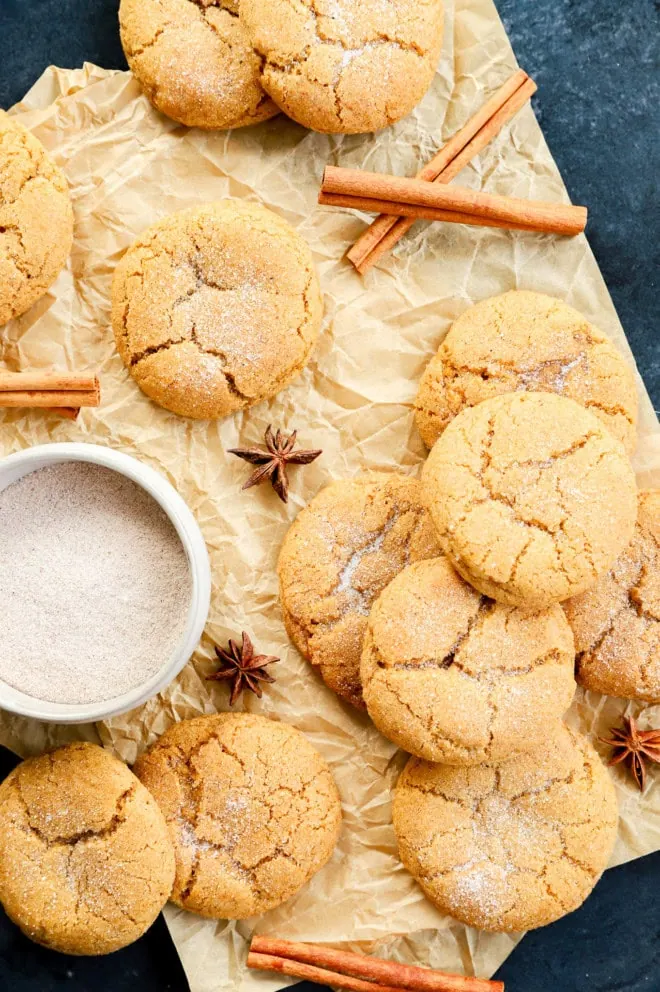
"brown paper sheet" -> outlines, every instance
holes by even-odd
[[[341,257],[369,219],[315,205],[319,179],[325,162],[412,175],[515,69],[516,62],[491,0],[448,0],[445,50],[432,89],[411,117],[377,136],[325,136],[305,131],[283,117],[253,128],[213,134],[184,128],[154,112],[128,73],[105,71],[88,64],[81,70],[48,69],[13,113],[44,142],[67,173],[76,210],[75,241],[68,268],[40,304],[2,330],[4,362],[11,368],[65,367],[102,370],[103,405],[72,423],[39,412],[3,411],[1,453],[48,441],[76,440],[102,443],[137,456],[164,474],[188,501],[203,530],[212,561],[214,585],[207,635],[193,661],[168,690],[139,710],[97,726],[56,728],[0,713],[0,741],[24,754],[74,738],[98,740],[129,762],[175,720],[227,708],[227,689],[203,680],[211,665],[211,642],[247,629],[264,652],[281,656],[276,682],[263,699],[238,704],[299,726],[330,762],[342,793],[345,821],[335,857],[296,898],[257,921],[214,923],[168,906],[165,914],[194,992],[271,990],[288,984],[284,978],[245,972],[246,941],[253,929],[298,939],[384,946],[392,957],[480,975],[492,974],[520,937],[478,934],[434,910],[398,862],[390,819],[390,790],[406,757],[375,731],[367,718],[338,702],[288,643],[278,608],[275,563],[284,534],[299,510],[325,483],[369,467],[417,473],[426,454],[413,426],[411,406],[420,374],[454,318],[477,300],[518,286],[564,297],[610,335],[632,363],[632,355],[587,241],[455,226],[421,224],[363,281]],[[288,219],[312,245],[325,294],[327,322],[313,359],[302,376],[274,400],[219,423],[192,423],[169,414],[149,402],[132,383],[115,352],[109,321],[109,287],[116,260],[146,226],[174,210],[227,195],[261,201]],[[461,177],[462,184],[537,199],[566,200],[565,189],[529,106]],[[299,431],[303,446],[323,447],[323,458],[292,474],[291,500],[286,508],[267,487],[240,493],[247,467],[225,451],[234,445],[258,442],[268,423]],[[660,848],[660,785],[651,783],[643,797],[616,772],[622,822],[613,865]],[[640,485],[660,485],[660,428],[640,379],[640,441],[635,463]],[[627,709],[624,701],[579,693],[569,719],[591,735],[601,733]],[[647,711],[657,725],[660,706]]]

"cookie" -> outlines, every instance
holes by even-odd
[[[199,419],[224,417],[275,395],[304,369],[318,335],[322,318],[322,298],[309,247],[288,223],[261,205],[225,200],[174,213],[145,231],[127,251],[117,266],[112,285],[112,323],[119,354],[138,385],[152,400],[176,414]]]
[[[251,46],[238,12],[239,0],[121,0],[119,15],[121,42],[130,68],[150,102],[162,113],[186,125],[209,129],[225,129],[249,125],[272,118],[279,110],[263,90],[259,81],[259,59]]]
[[[430,453],[423,472],[423,483],[442,546],[462,576],[479,591],[503,603],[540,608],[585,591],[607,570],[632,538],[637,509],[635,479],[621,442],[613,438],[593,414],[572,400],[548,392],[506,393],[465,409],[450,423]]]
[[[464,408],[503,393],[517,391],[547,391],[569,397],[592,411],[612,435],[621,441],[630,455],[636,447],[637,393],[633,370],[609,340],[577,311],[562,301],[542,294],[526,291],[512,291],[473,305],[456,320],[423,374],[415,402],[416,422],[424,443],[430,448],[453,418]]]
[[[594,587],[563,604],[575,637],[577,656],[576,672],[578,682],[585,687],[612,696],[641,699],[653,703],[660,703],[660,490],[647,490],[639,493],[637,523],[632,541],[619,557],[609,572],[602,576]]]
[[[327,133],[365,133],[387,127],[409,114],[431,85],[441,50],[443,33],[443,0],[373,0],[300,0],[241,0],[240,15],[261,63],[261,85],[277,105],[289,116],[306,127]]]
[[[124,764],[96,745],[76,743],[22,762],[0,785],[0,900],[9,916],[29,938],[53,950],[76,955],[103,955],[132,943],[150,927],[169,897],[174,878],[174,854],[164,819],[154,799]]]
[[[286,536],[279,558],[280,600],[287,632],[298,649],[319,671],[328,687],[355,706],[364,707],[360,677],[360,659],[368,615],[374,600],[395,575],[411,562],[438,555],[439,547],[424,501],[419,481],[401,474],[375,472],[335,482],[323,489],[299,515]]]
[[[0,109],[0,325],[24,313],[47,292],[65,265],[71,249],[73,234],[73,212],[67,182],[62,172],[51,159],[40,142],[27,130]]]
[[[446,558],[440,557],[411,564],[387,586],[371,608],[360,667],[364,697],[370,717],[383,734],[406,751],[433,762],[466,765],[505,760],[542,746],[549,730],[571,704],[575,688],[573,635],[559,604],[536,612],[487,600],[461,579]]]
[[[597,753],[585,737],[563,728],[538,751],[505,762],[458,768],[411,758],[397,784],[393,806],[393,820],[402,863],[418,881],[428,898],[442,911],[468,925],[490,931],[515,932],[543,926],[575,910],[586,899],[608,863],[616,838],[618,814],[613,784]]]
[[[340,798],[329,767],[300,731],[286,724],[243,712],[200,717],[174,725],[136,762],[135,772],[159,803],[167,821],[176,854],[176,876],[171,900],[188,910],[210,918],[242,919],[263,913],[290,899],[330,858],[336,844],[341,822]]]

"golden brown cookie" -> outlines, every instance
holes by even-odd
[[[264,89],[284,112],[304,126],[323,132],[364,133],[387,127],[408,114],[422,98],[431,84],[441,51],[443,32],[443,2],[437,0],[323,0],[241,0],[240,15],[261,62],[261,82]]]
[[[137,384],[151,399],[176,414],[201,419],[223,417],[275,395],[303,370],[318,335],[322,318],[322,298],[308,245],[287,222],[262,206],[229,199],[174,213],[145,231],[125,254],[117,266],[112,285],[112,322],[119,353]]]
[[[461,579],[445,557],[414,563],[393,579],[373,605],[364,640],[361,669],[364,697],[370,717],[385,736],[407,751],[429,761],[463,765],[505,760],[542,746],[552,726],[559,723],[575,692],[573,635],[559,604],[537,612],[489,601]]]
[[[562,604],[575,635],[577,658],[577,681],[586,688],[614,696],[643,699],[648,702],[660,703],[660,490],[647,490],[639,493],[637,523],[632,541],[610,569],[590,590]]]
[[[607,570],[632,537],[637,510],[635,478],[621,442],[614,439],[592,413],[571,400],[548,392],[508,393],[463,410],[448,426],[431,452],[424,469],[423,482],[432,516],[444,549],[462,576],[482,593],[505,603],[540,608],[585,591]]]
[[[8,915],[32,940],[65,954],[94,955],[109,953],[132,943],[149,928],[168,899],[174,879],[174,854],[163,816],[153,798],[124,764],[96,745],[76,743],[22,762],[0,785],[0,899]]]
[[[341,802],[329,767],[300,731],[289,725],[246,713],[231,713],[189,719],[173,726],[137,762],[134,770],[159,803],[167,821],[176,854],[176,873],[172,901],[205,917],[239,919],[261,914],[288,900],[329,860],[335,847],[341,823]]]
[[[577,311],[559,299],[529,291],[512,291],[483,301],[471,307],[456,320],[423,374],[415,403],[417,425],[424,443],[430,448],[454,416],[466,407],[503,393],[515,391],[546,391],[565,395],[591,410],[602,422],[612,435],[621,441],[630,455],[636,446],[637,393],[633,370],[612,343]]]
[[[121,41],[129,66],[149,100],[160,111],[185,125],[211,129],[223,129],[245,126],[269,119],[279,112],[259,83],[260,62],[250,43],[238,12],[239,0],[121,0],[119,15]]]
[[[618,815],[614,786],[597,753],[586,738],[562,727],[540,750],[510,761],[460,768],[430,763],[411,757],[397,784],[393,807],[393,819],[401,860],[437,908],[466,924],[480,929],[505,932],[520,931],[545,925],[575,910],[585,900],[607,865],[616,839]]]
[[[439,548],[418,480],[401,474],[375,472],[335,482],[323,489],[299,515],[286,536],[279,558],[280,599],[287,631],[297,648],[320,672],[328,687],[356,706],[364,707],[359,671],[363,638],[371,605],[382,590],[398,572],[411,562],[438,555]]]
[[[42,144],[24,127],[0,109],[0,325],[24,313],[49,289],[66,263],[73,240],[73,212],[67,183],[63,174],[47,154]]]

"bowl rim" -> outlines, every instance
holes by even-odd
[[[0,460],[0,492],[19,479],[39,469],[67,462],[88,462],[113,470],[134,482],[151,495],[167,515],[175,529],[188,558],[192,587],[185,628],[169,659],[146,681],[118,696],[92,703],[59,703],[31,697],[0,679],[0,709],[44,722],[79,724],[99,721],[128,711],[143,704],[172,682],[189,661],[202,635],[209,613],[211,594],[211,570],[208,552],[200,527],[186,502],[166,478],[134,456],[95,443],[79,442],[64,442],[36,445],[10,454]],[[27,469],[5,483],[6,477],[15,467]],[[5,687],[20,696],[20,702],[5,698]]]

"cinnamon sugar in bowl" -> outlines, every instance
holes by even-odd
[[[99,720],[136,707],[170,683],[191,657],[206,623],[210,599],[210,565],[204,540],[190,509],[167,481],[132,457],[94,444],[72,443],[39,446],[13,454],[0,462],[0,610],[3,622],[0,655],[0,708],[46,721],[75,723]]]

